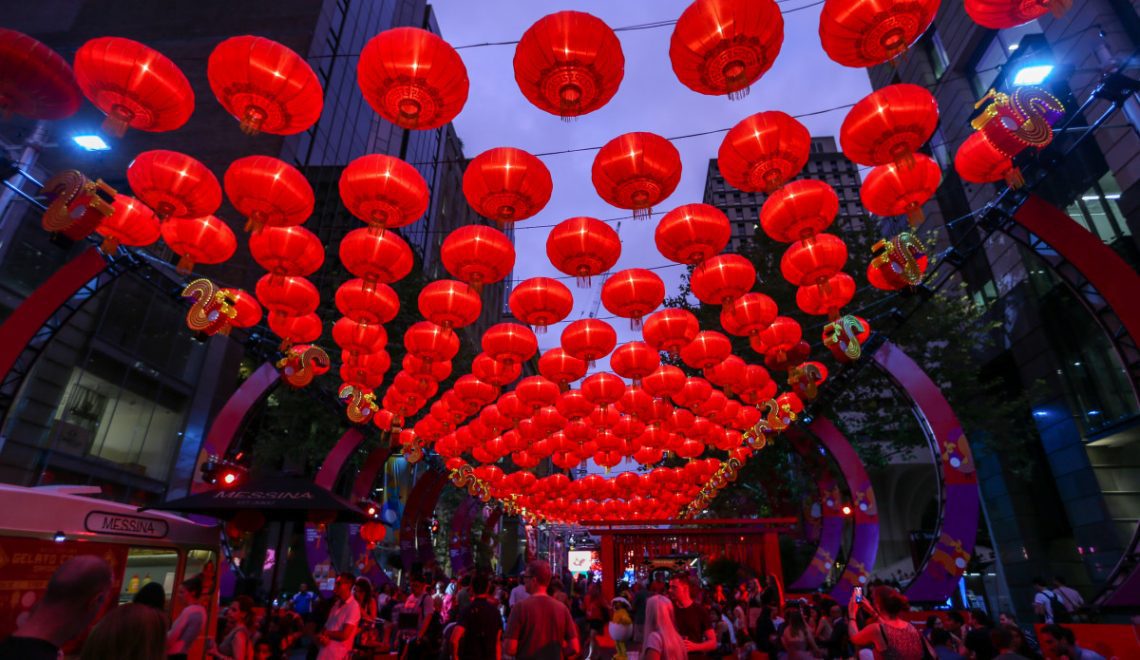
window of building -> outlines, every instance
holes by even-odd
[[[1107,172],[1066,209],[1068,214],[1075,220],[1110,246],[1121,238],[1132,235],[1119,206],[1118,201],[1121,194],[1119,185],[1111,172]]]
[[[953,156],[948,147],[947,141],[940,125],[933,134],[929,142],[930,149],[934,158],[943,170],[949,170],[953,164]]]
[[[937,29],[932,27],[927,33],[925,39],[923,39],[923,47],[930,63],[931,69],[934,74],[935,80],[940,80],[947,70],[949,66],[949,59]]]
[[[992,37],[989,42],[984,44],[980,49],[973,68],[974,72],[972,79],[975,93],[979,97],[983,96],[993,83],[999,73],[1002,66],[1009,60],[1011,55],[1017,48],[1022,38],[1030,34],[1040,34],[1042,30],[1039,23],[1035,20],[1023,25],[998,31]]]

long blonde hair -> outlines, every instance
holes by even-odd
[[[674,609],[673,605],[668,597],[661,595],[656,595],[648,598],[647,605],[644,631],[643,644],[640,657],[645,657],[646,651],[645,642],[654,631],[659,634],[662,640],[661,660],[686,660],[687,652],[682,638],[676,628]]]

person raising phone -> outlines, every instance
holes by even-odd
[[[907,600],[896,590],[885,585],[875,588],[874,597],[875,606],[871,606],[870,599],[852,597],[849,603],[849,614],[848,627],[851,641],[856,647],[873,646],[875,658],[879,660],[923,660],[925,640],[919,631],[908,622],[899,618],[899,614],[907,607]],[[861,608],[870,615],[866,625],[860,629],[856,619]]]

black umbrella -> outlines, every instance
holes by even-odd
[[[292,477],[274,476],[251,479],[239,485],[195,494],[144,508],[210,516],[227,521],[241,512],[252,510],[261,513],[267,521],[314,522],[365,522],[368,518],[366,514],[348,501],[308,480]]]

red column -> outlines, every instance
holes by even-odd
[[[608,534],[602,534],[601,539],[601,563],[603,568],[602,587],[603,602],[610,602],[615,596],[616,579],[619,569],[615,552],[614,541],[612,535]]]

